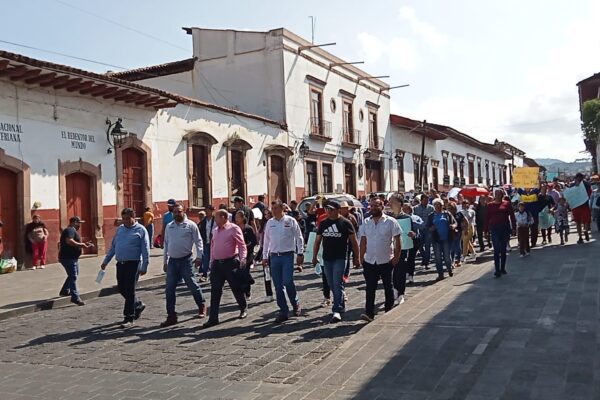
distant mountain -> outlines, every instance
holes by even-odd
[[[563,161],[558,159],[546,158],[542,158],[534,160],[539,164],[544,166],[561,163],[566,163]]]

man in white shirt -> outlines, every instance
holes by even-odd
[[[197,268],[201,265],[203,254],[203,244],[197,224],[186,218],[182,205],[176,205],[173,209],[174,220],[166,226],[164,240],[164,262],[167,273],[165,292],[166,298],[167,319],[161,324],[161,328],[177,324],[177,315],[175,311],[176,295],[176,285],[183,278],[199,309],[198,317],[203,318],[206,314],[205,302],[201,290],[194,276],[193,269],[193,263]],[[196,257],[192,256],[195,247]]]
[[[285,296],[286,292],[296,317],[301,315],[301,307],[293,280],[294,266],[294,253],[297,253],[297,265],[302,266],[304,262],[304,244],[301,230],[296,220],[290,216],[284,214],[284,208],[282,201],[274,201],[271,207],[273,218],[269,219],[264,227],[263,252],[263,266],[270,265],[272,281],[275,287],[277,303],[280,312],[275,322],[282,323],[288,319],[289,308]]]
[[[385,312],[391,310],[394,304],[394,295],[392,281],[392,267],[398,263],[401,252],[401,242],[400,237],[402,231],[396,219],[383,214],[384,203],[379,199],[375,198],[370,203],[370,217],[366,219],[359,229],[360,235],[360,259],[366,283],[366,298],[365,313],[360,317],[369,322],[373,321],[375,314],[375,299],[379,278],[383,283],[385,294]]]

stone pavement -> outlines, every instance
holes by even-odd
[[[69,305],[69,298],[59,298],[58,293],[66,277],[64,269],[59,263],[47,265],[44,270],[23,270],[8,274],[0,275],[0,320],[30,312],[54,308],[60,306]],[[80,258],[80,275],[78,279],[78,288],[83,299],[88,299],[104,295],[116,293],[113,289],[116,285],[115,264],[114,260],[107,269],[107,273],[101,285],[98,285],[95,281],[103,257],[84,257]],[[140,279],[141,285],[163,282],[164,278],[162,267],[162,249],[151,249],[151,265],[147,274]]]
[[[459,268],[455,277],[430,286],[435,274],[420,270],[416,286],[408,290],[406,303],[366,325],[358,319],[364,301],[363,282],[356,271],[349,287],[350,302],[344,323],[328,325],[329,311],[317,306],[321,299],[319,279],[310,269],[296,277],[306,314],[278,327],[270,321],[275,317],[275,304],[252,300],[249,319],[239,321],[230,293],[224,297],[222,324],[208,330],[199,330],[191,297],[181,288],[178,301],[182,324],[162,330],[157,325],[164,317],[164,298],[160,284],[140,291],[148,307],[136,328],[124,332],[115,328],[123,304],[119,295],[90,300],[85,307],[68,307],[3,320],[0,327],[0,399],[370,399],[600,399],[598,339],[599,274],[596,261],[600,255],[600,243],[535,249],[529,259],[518,259],[514,251],[509,258],[509,274],[499,279],[492,278],[489,254],[480,263]],[[253,298],[262,298],[262,286],[256,285]]]

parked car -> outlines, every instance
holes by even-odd
[[[350,205],[355,207],[362,215],[362,205],[353,195],[349,194],[344,194],[327,193],[318,195],[322,197],[320,198],[325,198],[326,200],[345,201]],[[306,218],[307,216],[306,212],[307,206],[315,201],[317,196],[316,195],[303,198],[298,205],[298,209],[303,217]]]

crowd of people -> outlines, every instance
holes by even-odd
[[[589,241],[592,212],[600,230],[600,197],[597,182],[588,182],[580,173],[569,186],[583,185],[589,198],[584,204],[570,208],[557,181],[543,184],[533,189],[495,188],[492,193],[469,198],[459,192],[455,197],[433,190],[410,197],[400,193],[362,197],[360,203],[317,196],[301,213],[295,200],[286,205],[278,200],[266,205],[264,195],[250,208],[240,196],[232,199],[233,206],[206,207],[196,222],[188,218],[183,206],[172,199],[168,202],[169,212],[163,216],[163,226],[157,242],[151,235],[154,215],[144,214],[140,225],[133,210],[126,207],[121,214],[123,224],[119,227],[101,266],[103,270],[116,257],[118,289],[125,300],[123,328],[131,327],[146,308],[135,291],[138,278],[148,270],[150,242],[162,248],[166,282],[165,291],[167,316],[161,327],[178,324],[176,308],[176,286],[184,281],[196,304],[199,318],[206,318],[204,328],[219,325],[219,310],[225,281],[229,285],[239,308],[239,319],[246,319],[252,295],[253,276],[262,272],[267,303],[276,299],[278,312],[274,322],[283,324],[291,315],[302,316],[301,298],[294,283],[294,275],[310,263],[322,277],[323,307],[331,307],[331,323],[343,320],[348,297],[345,287],[350,278],[352,268],[361,269],[365,285],[364,320],[371,322],[377,314],[375,303],[379,280],[383,287],[385,312],[403,303],[406,287],[414,283],[417,258],[426,271],[434,263],[438,281],[452,277],[454,270],[478,258],[478,252],[493,250],[495,278],[507,274],[507,256],[512,235],[517,237],[521,257],[527,257],[537,244],[541,232],[542,244],[551,243],[554,229],[563,245],[569,238],[569,211],[577,227],[578,243]],[[92,244],[82,243],[77,233],[81,221],[75,216],[61,237],[61,262],[69,275],[60,295],[71,296],[74,303],[83,305],[76,288],[77,260],[83,248]],[[210,308],[204,297],[200,283],[210,280]],[[32,245],[39,233],[31,233]],[[305,253],[311,253],[311,259],[304,260]]]

